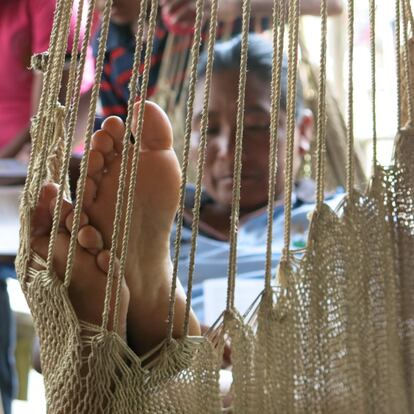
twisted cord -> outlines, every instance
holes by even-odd
[[[44,112],[39,112],[40,116],[38,131],[42,134],[42,138],[38,143],[40,146],[40,155],[37,156],[38,160],[38,173],[34,185],[33,192],[35,200],[38,200],[42,183],[45,177],[45,173],[47,164],[48,150],[52,142],[53,138],[55,123],[55,117],[49,115],[55,113],[57,107],[59,92],[60,91],[68,39],[70,24],[71,12],[73,5],[73,0],[67,0],[63,5],[60,12],[62,21],[60,27],[56,27],[57,33],[56,46],[49,61],[46,74],[51,74],[47,81],[45,79],[46,88],[49,87],[47,97],[45,100]]]
[[[299,0],[293,0],[289,8],[289,49],[288,82],[287,122],[287,138],[285,158],[286,159],[285,174],[285,185],[284,206],[285,210],[284,227],[284,249],[283,247],[281,262],[286,264],[289,260],[290,235],[291,223],[291,213],[292,207],[291,203],[293,186],[293,157],[294,145],[295,123],[296,92],[298,57],[298,42],[299,20]]]
[[[409,8],[405,0],[401,0],[402,2],[402,9],[403,35],[403,43],[404,41],[403,53],[405,76],[407,80],[408,91],[407,95],[408,113],[408,124],[411,128],[413,126],[414,118],[414,99],[412,91],[413,91],[413,83],[411,67],[410,60],[410,50],[409,45],[408,30]]]
[[[326,58],[327,36],[327,0],[321,0],[321,7],[320,11],[321,17],[321,31],[320,54],[319,90],[318,93],[318,108],[317,131],[317,167],[316,186],[317,206],[319,206],[323,203],[324,197],[325,160],[326,146]]]
[[[61,168],[60,172],[58,193],[56,203],[53,214],[53,220],[48,249],[47,264],[47,268],[51,269],[54,253],[55,244],[58,228],[65,188],[65,183],[70,160],[73,139],[77,117],[79,104],[81,81],[85,63],[90,34],[92,20],[94,9],[94,1],[90,2],[89,7],[84,37],[82,44],[79,60],[79,64],[77,66],[77,52],[80,35],[83,11],[83,1],[81,1],[78,11],[75,33],[72,50],[67,91],[65,99],[66,107],[69,107],[68,115],[69,117],[69,123],[67,133],[65,137],[66,140]]]
[[[94,84],[92,88],[88,115],[85,141],[84,145],[85,151],[82,158],[80,168],[80,174],[77,185],[76,199],[72,229],[69,245],[66,265],[64,285],[68,287],[70,283],[73,268],[74,256],[76,249],[78,232],[79,232],[80,217],[82,210],[83,198],[89,158],[88,157],[94,124],[96,110],[96,106],[98,97],[106,47],[106,43],[108,34],[112,0],[107,0],[102,16],[101,27],[101,32],[99,40],[98,51],[96,59],[96,63]]]
[[[50,92],[50,84],[49,80],[51,72],[50,67],[55,55],[60,32],[58,30],[61,25],[62,16],[64,15],[66,0],[58,0],[56,6],[48,51],[48,55],[46,67],[43,67],[44,75],[38,110],[36,115],[31,120],[30,134],[31,142],[29,162],[27,174],[24,186],[22,204],[32,210],[36,204],[39,196],[39,191],[36,187],[40,187],[40,182],[41,178],[45,173],[46,167],[44,164],[40,170],[38,158],[46,157],[46,151],[42,146],[44,139],[45,108]],[[25,242],[25,246],[21,245],[20,252],[30,252],[30,218],[29,220],[30,212],[24,212],[21,217],[21,221],[28,223],[26,235],[23,239]],[[27,260],[23,260],[24,272],[27,270],[28,256]]]
[[[192,288],[195,265],[195,255],[197,244],[198,229],[200,218],[201,194],[201,182],[203,174],[207,141],[208,117],[208,111],[211,83],[213,67],[215,39],[217,30],[217,22],[218,0],[212,0],[211,5],[210,24],[209,28],[207,52],[206,74],[205,77],[203,105],[200,132],[200,138],[198,154],[197,170],[197,174],[195,192],[195,200],[192,212],[193,215],[191,245],[189,261],[188,282],[188,288],[187,292],[192,292]],[[188,335],[190,308],[191,310],[191,295],[187,295],[187,300],[186,304],[185,317],[183,327],[184,335]]]
[[[396,60],[397,98],[397,128],[398,132],[401,129],[402,123],[401,119],[402,101],[401,95],[402,91],[402,84],[401,79],[402,75],[401,70],[401,17],[400,0],[395,0],[395,46]]]
[[[157,17],[158,5],[158,0],[151,0],[151,8],[148,25],[146,48],[140,94],[141,105],[139,107],[136,129],[134,133],[136,140],[133,150],[132,168],[131,168],[126,210],[126,214],[124,228],[120,258],[120,268],[117,282],[114,319],[114,326],[116,331],[119,319],[118,317],[120,305],[120,297],[122,282],[124,277],[128,250],[128,245],[131,226],[132,216],[134,210],[135,194],[137,190],[136,185],[139,160],[141,138],[143,126],[145,109],[145,96],[146,98],[150,71],[154,37]],[[135,101],[136,93],[133,101],[131,98],[131,104],[130,111],[133,111],[133,102]],[[139,69],[139,61],[137,60],[135,70],[137,73]],[[126,137],[130,136],[130,131],[128,126]],[[131,89],[137,90],[133,83],[131,83]],[[122,191],[122,183],[120,178],[119,187]],[[122,201],[120,201],[119,209],[122,211]],[[116,254],[116,247],[112,247],[115,256]]]
[[[31,137],[30,162],[28,168],[27,177],[25,183],[24,193],[25,202],[33,207],[32,203],[37,201],[37,197],[32,197],[32,200],[28,199],[30,195],[36,194],[36,183],[32,182],[36,170],[38,170],[38,153],[42,151],[41,139],[40,134],[44,137],[45,108],[50,92],[51,81],[49,81],[51,73],[50,67],[55,58],[57,45],[59,39],[62,17],[66,4],[70,0],[58,0],[54,14],[53,24],[51,34],[48,52],[49,54],[47,67],[43,81],[38,110],[36,115],[32,120],[31,131],[30,129]]]
[[[244,122],[245,93],[247,74],[248,44],[250,13],[250,0],[244,0],[242,10],[242,35],[238,96],[237,117],[234,162],[232,198],[232,206],[230,226],[230,236],[229,240],[230,246],[228,273],[227,302],[226,310],[230,310],[234,308],[235,281],[237,270],[237,250],[240,203],[241,183],[242,158],[243,144]]]
[[[187,106],[185,123],[184,142],[182,169],[182,178],[180,186],[180,197],[176,220],[176,236],[174,246],[174,252],[172,280],[169,302],[167,329],[167,341],[170,342],[173,335],[173,327],[175,303],[178,274],[180,252],[183,223],[186,185],[187,185],[187,177],[189,161],[189,155],[191,135],[191,128],[195,95],[195,88],[197,80],[197,70],[200,52],[202,26],[204,6],[204,0],[197,0],[196,5],[196,18],[194,27],[195,31],[192,45],[191,54],[190,79],[188,91]],[[190,289],[187,293],[187,298],[191,298],[192,293]],[[186,314],[186,319],[190,316]],[[190,311],[190,307],[188,307],[188,312]]]
[[[354,42],[354,0],[348,0],[348,22],[347,26],[348,32],[348,91],[347,132],[347,154],[346,177],[347,192],[349,195],[354,186],[354,157],[353,153],[354,147],[354,129],[353,118],[354,108],[353,104],[354,88],[353,84]]]
[[[413,34],[414,26],[414,19],[410,0],[405,0],[406,10],[406,18],[409,20],[411,29],[411,34]]]
[[[275,193],[277,166],[279,135],[279,128],[278,130],[281,92],[281,78],[283,59],[284,37],[285,17],[286,7],[284,1],[274,0],[273,9],[273,50],[274,48],[272,67],[271,98],[271,112],[270,135],[269,166],[269,187],[268,192],[267,227],[265,277],[265,290],[269,292],[271,290],[272,264],[272,246],[273,230],[274,208]]]
[[[134,56],[131,79],[129,85],[130,95],[128,100],[127,117],[125,124],[125,132],[123,138],[123,147],[122,151],[120,171],[118,179],[118,185],[113,226],[113,231],[111,241],[110,257],[109,264],[102,322],[102,329],[106,329],[109,320],[110,302],[112,295],[112,290],[115,271],[115,266],[117,254],[123,207],[125,186],[127,173],[127,167],[129,159],[129,152],[130,138],[133,114],[133,106],[137,96],[137,91],[139,72],[139,66],[141,59],[145,21],[147,10],[147,0],[141,0],[140,11],[138,18]],[[120,269],[125,265],[120,263],[120,267],[118,277],[118,287],[120,290],[124,269]],[[140,136],[137,136],[138,141],[136,143],[139,150],[140,142]],[[115,319],[114,328],[117,324],[117,319]]]
[[[371,79],[372,101],[372,106],[373,148],[373,168],[375,169],[377,165],[377,137],[376,96],[377,89],[376,86],[376,25],[376,0],[369,0],[370,39],[370,46],[371,68]]]

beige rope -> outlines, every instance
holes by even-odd
[[[348,117],[347,124],[347,153],[346,176],[346,189],[348,194],[350,194],[354,186],[354,127],[353,120],[354,110],[353,103],[354,89],[353,85],[354,41],[354,0],[348,0],[348,74],[348,104],[347,113]]]
[[[272,250],[273,228],[274,208],[277,165],[279,134],[279,119],[281,88],[281,79],[283,59],[285,18],[286,8],[284,1],[274,0],[273,9],[273,50],[274,48],[272,67],[271,98],[270,146],[269,151],[269,179],[267,219],[268,223],[267,228],[265,276],[265,290],[269,293],[271,289],[272,267]]]
[[[59,30],[61,27],[62,13],[64,6],[66,0],[58,0],[55,11],[54,16],[48,52],[47,64],[42,87],[42,92],[40,98],[38,110],[37,114],[43,113],[45,107],[51,84],[49,80],[50,79],[51,71],[46,69],[50,66],[50,62],[55,59],[56,52],[56,48],[59,35]],[[39,128],[32,128],[31,133],[31,151],[34,154],[42,148],[37,143],[38,132],[43,130]],[[28,177],[32,178],[33,168],[35,163],[30,163],[28,173]],[[41,122],[38,118],[36,122]],[[30,182],[30,179],[25,182]],[[32,124],[35,125],[36,121]]]
[[[128,250],[128,245],[136,191],[136,184],[140,150],[141,137],[144,119],[145,107],[145,99],[147,91],[153,46],[153,42],[157,18],[158,4],[158,0],[151,0],[151,8],[148,27],[148,33],[144,63],[144,68],[141,85],[140,96],[141,104],[138,112],[136,129],[134,133],[136,140],[133,151],[132,168],[131,168],[125,219],[124,231],[120,259],[120,267],[117,284],[116,295],[114,318],[114,329],[117,330],[119,318],[118,319],[122,281],[124,277]],[[129,113],[132,114],[136,93],[133,95],[131,90],[130,104]],[[112,240],[113,245],[110,252],[114,254],[114,260],[116,253],[116,239]],[[122,183],[125,181],[120,178],[119,183],[120,193],[123,193]],[[132,70],[139,71],[139,57],[137,56],[136,67]],[[129,127],[126,128],[125,141],[130,135]],[[118,200],[120,211],[122,211],[122,200]],[[131,82],[131,89],[137,90],[135,85]],[[128,158],[124,161],[128,166]],[[110,295],[112,291],[106,291]]]
[[[198,229],[200,218],[201,192],[201,183],[204,166],[207,140],[208,118],[208,111],[211,83],[213,68],[215,39],[217,28],[217,22],[218,0],[212,0],[211,5],[210,22],[208,38],[206,72],[205,77],[203,105],[200,132],[200,140],[198,154],[196,184],[194,200],[192,227],[191,247],[189,260],[188,283],[188,289],[184,325],[184,335],[187,335],[189,326],[189,318],[191,306],[191,296],[195,263],[195,254],[197,246],[197,241]]]
[[[123,145],[120,170],[118,181],[118,185],[111,243],[109,266],[104,304],[104,308],[102,320],[102,329],[105,330],[109,322],[110,302],[112,294],[112,289],[115,270],[115,263],[117,255],[118,243],[121,228],[120,224],[122,219],[125,187],[129,157],[130,138],[133,113],[133,106],[136,100],[139,74],[139,68],[143,43],[143,39],[147,9],[147,0],[141,0],[140,11],[138,18],[136,37],[135,41],[136,45],[132,70],[132,75],[129,86],[130,94],[128,104],[127,116],[123,141]],[[120,288],[122,282],[125,262],[120,265],[118,279],[118,287]],[[136,144],[139,150],[141,136],[137,136],[137,140]],[[122,251],[120,255],[125,255]],[[117,322],[113,322],[115,327]],[[121,260],[125,261],[125,257]]]
[[[67,41],[69,33],[72,5],[73,7],[73,0],[67,0],[64,4],[62,18],[64,20],[60,26],[56,28],[57,32],[56,48],[51,55],[46,75],[51,74],[47,81],[50,86],[45,103],[45,112],[40,112],[40,107],[38,114],[48,114],[45,116],[41,117],[38,129],[43,138],[39,145],[42,145],[41,152],[39,159],[39,172],[34,183],[33,192],[36,201],[39,197],[41,185],[45,177],[45,172],[48,146],[53,138],[54,118],[49,114],[54,114],[58,100],[65,59],[65,52],[67,48]],[[41,101],[42,104],[42,96]]]
[[[317,161],[316,184],[316,196],[317,206],[320,207],[324,200],[325,157],[326,149],[326,58],[327,36],[327,0],[321,0],[320,10],[321,18],[321,31],[320,54],[319,90],[318,91],[318,108],[317,131]]]
[[[408,112],[408,124],[411,128],[413,126],[414,118],[414,98],[412,93],[413,89],[413,82],[411,70],[410,59],[410,52],[408,34],[408,21],[407,23],[409,13],[407,4],[404,0],[400,0],[402,1],[402,11],[403,33],[403,38],[404,46],[403,50],[404,64],[405,76],[407,80],[407,84],[409,88],[409,93],[407,94]]]
[[[289,50],[288,73],[288,89],[287,112],[287,123],[286,150],[285,157],[286,161],[285,170],[284,221],[284,248],[282,253],[281,264],[279,267],[279,280],[283,275],[283,269],[289,260],[290,235],[291,223],[291,204],[293,184],[293,155],[294,147],[295,125],[296,92],[297,74],[299,15],[299,0],[293,0],[289,8]]]
[[[242,36],[239,78],[237,116],[234,163],[232,198],[232,206],[230,226],[230,236],[229,241],[230,245],[228,275],[227,300],[226,310],[229,311],[234,308],[234,301],[235,281],[237,270],[237,250],[240,202],[242,160],[244,125],[245,92],[247,75],[248,41],[250,16],[250,0],[244,0],[242,4]]]
[[[87,49],[89,41],[92,18],[94,10],[94,2],[90,2],[84,37],[78,64],[77,54],[83,11],[83,1],[81,1],[79,6],[72,50],[72,56],[70,64],[68,84],[65,100],[66,109],[69,107],[69,122],[67,135],[61,138],[66,138],[66,142],[59,181],[59,186],[56,204],[53,215],[53,221],[48,250],[47,263],[47,268],[52,270],[52,264],[54,253],[54,249],[58,228],[59,219],[61,211],[65,187],[65,181],[67,181],[67,173],[69,165],[78,109],[82,76],[86,59]],[[70,198],[70,193],[65,195]]]
[[[39,135],[41,134],[45,137],[44,131],[45,125],[45,117],[40,118],[37,114],[33,119],[31,130],[31,150],[30,159],[34,160],[29,163],[27,178],[25,183],[24,196],[26,205],[32,206],[38,196],[36,188],[29,190],[32,185],[32,179],[36,170],[39,185],[43,178],[46,167],[45,163],[41,162],[40,165],[35,160],[35,154],[42,154],[43,159],[47,159],[47,145],[42,149],[42,143]],[[68,10],[68,2],[65,7],[64,0],[59,0],[56,7],[52,29],[46,68],[39,105],[38,114],[42,114],[46,105],[52,84],[50,80],[53,71],[48,69],[55,60],[57,46],[62,27],[62,16],[66,16],[67,22],[70,18],[70,12],[66,15],[63,12]],[[33,199],[29,201],[29,194],[34,195]],[[48,268],[51,268],[50,263]]]
[[[200,51],[202,26],[204,6],[204,0],[197,0],[196,5],[196,18],[194,27],[195,31],[192,45],[191,54],[190,81],[188,91],[187,106],[185,124],[184,142],[182,168],[182,178],[180,186],[180,197],[176,220],[176,236],[174,246],[174,253],[171,291],[169,301],[167,336],[168,343],[172,340],[173,330],[174,312],[178,274],[179,260],[183,223],[185,197],[189,160],[189,155],[191,136],[191,129],[193,112],[193,108],[195,96],[195,89],[197,81],[197,69]],[[191,297],[191,290],[186,294]],[[189,313],[190,308],[186,309]],[[185,318],[189,318],[188,314]]]
[[[372,101],[373,142],[373,169],[375,170],[377,163],[377,133],[376,110],[376,0],[369,0],[369,9],[370,31],[370,44],[371,66],[371,79]]]
[[[65,5],[71,0],[58,0],[56,6],[50,39],[48,54],[49,54],[48,61],[48,67],[50,67],[50,62],[55,60],[57,42],[58,40],[60,31],[62,27],[62,18]],[[42,87],[42,92],[39,103],[38,113],[43,113],[51,84],[49,80],[51,71],[46,70],[44,81]]]
[[[409,0],[405,0],[406,9],[406,17],[410,22],[411,29],[411,33],[413,34],[414,28],[414,19],[412,10],[411,5],[411,1]]]
[[[400,0],[395,0],[395,42],[396,64],[396,72],[397,88],[396,92],[397,102],[397,130],[399,131],[401,128],[401,91],[402,93],[401,86],[401,26],[401,19]]]
[[[68,251],[65,275],[64,286],[68,287],[70,283],[73,267],[74,256],[76,248],[80,221],[80,217],[82,210],[83,197],[87,173],[90,145],[94,124],[97,100],[98,98],[105,53],[106,44],[109,27],[110,16],[112,5],[112,0],[108,0],[105,5],[102,17],[101,32],[99,40],[98,52],[96,60],[95,77],[91,95],[86,132],[85,145],[84,143],[85,150],[81,161],[80,170],[80,175],[78,180],[76,196],[76,201],[74,209],[74,215],[71,236]]]

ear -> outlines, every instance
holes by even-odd
[[[299,133],[299,152],[302,157],[309,152],[313,135],[314,119],[312,112],[308,109],[305,109],[302,114],[297,125]]]

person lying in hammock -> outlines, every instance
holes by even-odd
[[[167,313],[172,271],[170,242],[174,240],[174,219],[179,198],[180,168],[172,146],[171,126],[167,117],[154,103],[146,102],[135,201],[125,278],[122,289],[119,334],[128,340],[130,347],[139,355],[149,350],[165,338]],[[194,282],[194,304],[199,318],[202,318],[202,295],[200,288],[204,279],[211,277],[226,277],[227,268],[236,125],[237,91],[241,38],[236,38],[216,45],[208,118],[209,122],[206,161],[204,172],[200,232],[196,261],[197,265]],[[100,325],[113,226],[124,130],[124,123],[118,117],[109,117],[94,135],[90,154],[78,243],[69,295],[79,319]],[[266,230],[266,211],[268,184],[269,129],[271,104],[270,92],[272,45],[260,35],[251,35],[249,42],[248,73],[246,86],[239,238],[239,273],[263,277]],[[287,66],[284,61],[282,73],[281,109],[279,118],[278,175],[276,186],[275,226],[273,236],[275,266],[279,257],[283,231],[284,154],[287,128],[286,120]],[[46,257],[54,202],[57,192],[56,184],[44,184],[32,221],[31,248],[42,257]],[[302,156],[308,151],[312,134],[313,120],[311,113],[304,108],[301,84],[297,84],[297,98],[293,173],[298,174]],[[302,192],[300,184],[293,198],[292,229],[292,247],[303,247],[308,223],[307,216],[314,206],[311,193]],[[73,214],[73,205],[68,201],[64,201],[54,260],[56,274],[63,279]],[[200,124],[205,76],[206,56],[201,56],[193,117],[192,156],[196,153],[200,132]],[[180,337],[185,308],[185,295],[179,286],[175,310],[174,337]],[[184,286],[190,231],[186,228],[183,235],[180,278]],[[186,226],[190,225],[194,191],[188,188],[186,205]],[[189,335],[200,335],[200,327],[196,315],[191,313]],[[134,110],[134,119],[139,107],[136,103]]]

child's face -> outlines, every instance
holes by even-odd
[[[203,181],[203,186],[216,203],[226,206],[230,206],[232,202],[232,195],[235,143],[237,124],[236,120],[238,88],[238,70],[226,70],[213,73],[209,105],[206,158]],[[267,203],[269,175],[268,168],[269,163],[270,117],[271,110],[270,87],[269,82],[251,72],[247,78],[245,101],[244,130],[241,182],[241,197],[240,206],[247,211],[258,208]],[[276,199],[282,196],[284,188],[284,164],[286,137],[286,112],[281,110],[279,116],[278,134],[279,138],[278,147],[278,171],[276,183]],[[198,82],[194,108],[192,146],[192,154],[196,156],[200,135],[201,117],[203,97],[203,81]],[[302,120],[296,129],[294,160],[294,171],[298,169],[304,148],[308,145],[312,128],[311,123],[301,126]]]
[[[113,0],[112,6],[111,19],[114,22],[118,24],[131,24],[135,22],[139,16],[141,0]],[[97,4],[99,9],[103,10],[105,6],[106,0],[98,0]]]

